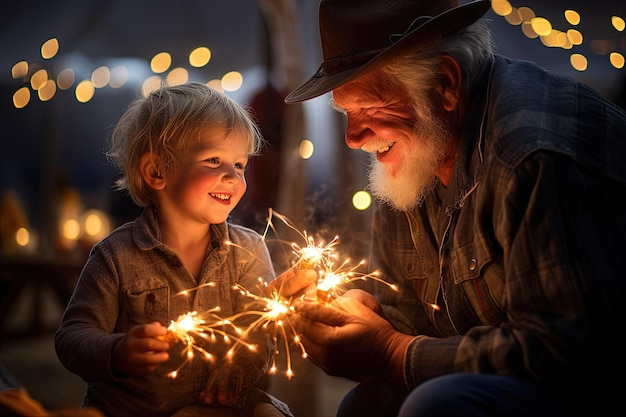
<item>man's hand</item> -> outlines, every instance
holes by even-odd
[[[131,376],[144,376],[158,368],[163,363],[169,359],[169,355],[167,351],[170,347],[169,343],[159,338],[166,335],[167,329],[157,322],[149,324],[143,325],[138,325],[131,328],[122,339],[118,341],[114,347],[112,360],[113,370],[116,374],[121,374]]]
[[[364,290],[358,289],[352,289],[347,291],[342,295],[346,298],[351,298],[357,301],[370,309],[378,315],[382,315],[382,308],[380,304],[376,298],[372,295]]]
[[[264,296],[271,296],[274,292],[278,293],[284,299],[295,298],[315,290],[315,285],[317,278],[317,273],[311,269],[302,269],[297,265],[296,265],[281,274],[268,284],[264,292]]]
[[[297,314],[292,317],[297,329],[301,334],[301,339],[311,361],[330,375],[346,377],[356,381],[384,380],[399,382],[405,381],[403,373],[406,348],[413,338],[397,331],[375,311],[380,311],[380,306],[374,298],[361,291],[352,291],[336,299],[330,304],[324,305],[316,302],[300,301],[295,304]]]

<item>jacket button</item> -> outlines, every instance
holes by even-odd
[[[412,263],[408,263],[406,268],[409,273],[413,272],[415,269],[415,265]]]
[[[156,300],[156,296],[152,293],[148,293],[146,297],[147,301],[152,302],[154,302]]]
[[[477,267],[477,263],[476,259],[471,259],[469,263],[469,270],[471,271],[475,271]]]

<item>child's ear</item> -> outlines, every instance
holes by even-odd
[[[140,158],[140,172],[144,181],[152,188],[159,191],[165,187],[165,181],[163,176],[162,165],[160,158],[155,152],[147,152]]]

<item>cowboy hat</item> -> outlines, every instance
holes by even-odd
[[[456,0],[321,0],[319,4],[319,26],[323,60],[318,72],[284,98],[286,103],[296,103],[316,97],[328,92],[344,83],[374,70],[411,51],[422,42],[429,40],[434,35],[445,35],[473,23],[487,12],[491,4],[490,0],[478,0],[462,5]]]

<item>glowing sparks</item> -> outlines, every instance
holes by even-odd
[[[329,302],[345,291],[347,284],[357,280],[363,280],[372,279],[384,284],[397,291],[396,286],[386,282],[379,277],[380,271],[364,274],[356,270],[365,264],[363,260],[353,267],[349,265],[350,259],[342,261],[338,269],[334,266],[339,257],[336,251],[339,237],[335,236],[328,244],[321,241],[316,243],[312,236],[308,235],[306,231],[301,232],[284,216],[270,209],[265,234],[266,235],[269,228],[275,230],[271,218],[276,217],[293,230],[305,241],[305,245],[301,247],[296,241],[291,243],[292,252],[296,258],[294,263],[305,269],[315,269],[318,273],[319,278],[317,284],[317,300],[323,302]]]
[[[286,226],[297,233],[305,242],[305,246],[301,247],[297,242],[291,242],[292,253],[296,256],[296,262],[303,268],[310,269],[321,266],[326,267],[331,264],[336,255],[333,247],[338,243],[338,236],[336,236],[328,243],[320,242],[316,243],[313,237],[308,235],[306,231],[300,231],[290,222],[288,218],[274,211],[270,207],[266,228],[264,234],[265,238],[270,228],[276,232],[272,219],[276,217],[282,221]]]
[[[246,310],[232,317],[236,320],[246,316],[256,317],[242,333],[242,338],[245,339],[248,333],[258,329],[262,329],[270,334],[272,338],[275,351],[272,360],[272,365],[269,371],[270,374],[275,374],[277,370],[276,358],[280,353],[278,346],[282,339],[286,358],[286,377],[291,378],[294,374],[292,368],[289,335],[293,335],[292,340],[295,345],[298,346],[301,352],[302,358],[306,358],[307,354],[305,349],[301,342],[296,330],[290,320],[290,316],[294,310],[290,300],[281,297],[279,293],[274,291],[270,297],[259,296],[236,284],[234,288],[239,290],[241,294],[251,298],[264,306],[261,310]]]
[[[327,268],[318,270],[319,277],[317,284],[317,295],[318,301],[325,302],[330,302],[338,296],[342,294],[347,288],[347,284],[360,280],[364,281],[371,279],[386,285],[393,290],[397,292],[397,287],[393,284],[388,283],[379,277],[380,271],[374,271],[371,273],[365,273],[359,272],[356,270],[366,263],[364,260],[353,266],[349,266],[349,260],[345,260],[338,269],[333,269],[333,265],[331,262]]]
[[[295,328],[291,321],[291,316],[294,312],[292,300],[282,297],[279,291],[274,290],[268,298],[252,292],[237,283],[232,288],[251,301],[244,310],[224,318],[217,315],[220,310],[219,306],[201,313],[194,311],[182,315],[168,327],[167,340],[171,342],[181,342],[184,346],[182,354],[186,357],[186,361],[168,375],[174,379],[182,367],[194,358],[195,351],[201,353],[206,360],[213,360],[214,356],[198,343],[200,339],[213,343],[220,339],[226,344],[232,344],[226,354],[228,358],[233,358],[238,347],[245,347],[255,352],[258,346],[248,341],[252,339],[252,334],[265,333],[271,337],[273,344],[272,364],[269,373],[273,374],[277,373],[277,358],[280,354],[279,345],[285,349],[286,375],[290,379],[294,374],[292,367],[290,347],[292,344],[298,347],[303,358],[307,358],[307,353]],[[327,243],[321,240],[317,241],[305,231],[301,232],[292,225],[287,218],[271,210],[263,238],[265,239],[270,228],[276,232],[272,221],[272,217],[277,217],[298,234],[304,242],[303,247],[293,241],[289,245],[295,258],[291,265],[298,265],[302,268],[315,270],[318,274],[316,297],[312,301],[323,303],[330,303],[349,288],[348,284],[358,280],[375,280],[397,291],[396,286],[381,280],[379,271],[368,273],[359,272],[365,261],[352,266],[348,258],[339,262],[340,258],[336,251],[338,235]],[[177,295],[187,295],[191,292],[207,286],[215,286],[214,281],[179,292]],[[255,255],[245,248],[228,241],[226,244]],[[268,283],[259,277],[259,289],[268,287]]]
[[[204,312],[200,315],[195,310],[179,316],[177,320],[172,320],[167,330],[167,333],[164,339],[172,343],[182,342],[184,346],[182,353],[185,359],[178,368],[168,374],[169,377],[176,378],[180,370],[185,365],[187,361],[191,361],[195,357],[194,350],[202,354],[206,360],[213,361],[214,359],[213,355],[197,343],[196,336],[210,342],[216,342],[219,335],[227,345],[233,339],[239,343],[243,343],[251,349],[255,349],[255,345],[248,344],[236,336],[235,337],[227,330],[232,330],[236,332],[237,328],[227,319],[223,319],[216,315],[220,308],[216,307],[212,309]],[[207,320],[203,317],[211,318],[212,320]]]
[[[307,236],[306,231],[301,234],[308,244],[302,248],[294,242],[292,245],[293,253],[297,256],[298,260],[297,263],[303,268],[308,269],[312,269],[319,266],[322,267],[326,267],[332,265],[332,260],[337,257],[334,251],[334,247],[337,243],[339,237],[337,236],[327,244],[321,243],[315,244],[314,240],[311,236]]]

